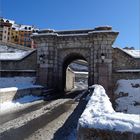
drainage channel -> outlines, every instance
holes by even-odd
[[[40,108],[37,108],[37,110],[32,110],[31,112],[27,112],[27,114],[22,115],[15,119],[5,123],[0,126],[0,139],[3,140],[12,140],[10,139],[19,140],[26,139],[33,140],[37,139],[38,140],[50,140],[52,139],[57,140],[61,139],[66,140],[71,131],[76,128],[78,120],[86,104],[86,100],[82,100],[75,103],[74,99],[68,99],[64,98],[66,99],[60,99],[52,101],[48,104],[47,103]]]

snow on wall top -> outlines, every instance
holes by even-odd
[[[84,127],[88,128],[101,129],[116,131],[125,132],[129,132],[140,133],[140,124],[139,115],[130,114],[118,113],[113,110],[111,103],[109,100],[108,96],[107,96],[103,87],[99,85],[94,85],[91,87],[95,89],[94,90],[90,99],[86,107],[86,108],[80,118],[79,121],[78,125]]]
[[[7,52],[24,52],[24,50],[18,49],[11,47],[10,47],[6,45],[1,45],[0,43],[0,53]]]
[[[36,78],[34,77],[1,77],[0,80],[0,89],[4,88],[13,87],[17,87],[22,86],[25,85],[23,86],[27,85],[31,85],[35,84]]]
[[[0,92],[4,92],[13,91],[20,89],[35,88],[42,88],[42,86],[40,85],[35,85],[36,79],[36,77],[1,77],[0,80]]]
[[[125,49],[121,49],[121,50],[129,55],[134,58],[140,58],[140,50],[133,50]],[[119,47],[119,49],[120,49],[120,48]]]
[[[31,51],[25,51],[23,52],[13,52],[9,53],[11,52],[5,53],[0,53],[0,60],[21,60],[22,59],[31,53]]]
[[[0,53],[0,60],[20,60],[24,58],[33,52],[34,51],[24,51],[22,52],[10,52],[4,53]]]
[[[27,56],[35,50],[25,50],[18,48],[16,48],[5,45],[0,44],[0,60],[20,60]]]

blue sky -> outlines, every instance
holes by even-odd
[[[140,41],[139,43],[140,35],[140,4],[139,0],[1,0],[0,6],[1,16],[6,18],[15,20],[17,23],[24,24],[34,25],[40,28],[49,28],[57,30],[74,29],[85,29],[92,28],[103,25],[108,25],[112,26],[114,30],[119,31],[120,33],[115,43],[114,42],[115,46],[123,47],[127,46],[131,47],[132,46],[136,48],[136,49],[140,49]]]

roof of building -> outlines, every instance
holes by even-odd
[[[12,24],[15,24],[15,21],[14,20],[10,20],[8,19],[2,18],[4,21],[5,23],[7,21]]]
[[[28,31],[39,30],[39,29],[31,25],[23,25],[17,24],[13,24],[12,27],[13,28],[16,30],[23,31]]]
[[[16,30],[24,30],[28,31],[39,30],[39,29],[32,25],[28,25],[18,24],[13,20],[6,19],[4,18],[0,18],[2,20],[5,22],[11,23],[12,24],[12,28],[14,28]]]

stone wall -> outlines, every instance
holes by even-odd
[[[139,115],[129,114],[115,112],[109,99],[103,87],[99,85],[92,85],[94,86],[90,87],[91,92],[91,96],[85,109],[80,118],[78,122],[78,134],[77,139],[80,140],[140,140],[140,128]]]
[[[74,72],[73,72],[69,67],[66,72],[66,91],[72,90],[74,88],[75,76]]]
[[[109,90],[111,86],[112,80],[111,82],[112,70],[112,45],[116,38],[118,34],[118,32],[114,32],[111,27],[97,27],[97,28],[89,30],[56,31],[52,30],[45,30],[39,31],[39,33],[35,35],[31,36],[34,41],[37,47],[37,58],[38,66],[39,66],[37,71],[38,75],[38,83],[39,83],[44,86],[47,84],[48,88],[53,88],[57,90],[63,91],[64,89],[65,78],[64,73],[66,69],[66,65],[67,66],[73,61],[78,60],[76,59],[86,60],[88,64],[89,72],[88,81],[88,85],[91,85],[95,83],[98,83],[103,85]],[[105,55],[104,63],[105,65],[102,64],[101,55]],[[101,69],[106,70],[106,73],[102,73],[102,75],[100,75]],[[56,83],[54,80],[52,79],[56,79]],[[100,82],[103,81],[102,83]]]
[[[78,133],[78,140],[139,140],[140,138],[140,134],[136,134],[128,132],[122,132],[124,133],[115,131],[103,130],[99,129],[87,128],[81,128],[83,127],[79,128]]]
[[[140,58],[135,58],[122,51],[121,49],[117,48],[113,48],[112,56],[113,62],[112,60],[113,71],[117,70],[130,69],[140,69]]]
[[[9,88],[9,90],[5,91],[2,89],[0,91],[0,103],[8,102],[9,101],[13,101],[24,96],[29,95],[40,96],[42,93],[42,89],[44,88],[40,87],[34,87],[32,88],[18,89],[16,88],[12,89],[14,88]]]
[[[113,71],[112,75],[113,85],[115,85],[116,81],[120,79],[140,79],[140,62],[140,58],[135,58],[129,55],[120,49],[118,48],[113,48],[112,63],[112,73]],[[124,71],[117,71],[119,70],[126,70]],[[135,70],[139,70],[139,71],[135,71]]]
[[[4,77],[19,76],[34,76],[36,75],[37,63],[36,54],[37,56],[36,51],[33,51],[33,52],[24,58],[20,60],[1,60],[0,63],[0,77]]]

